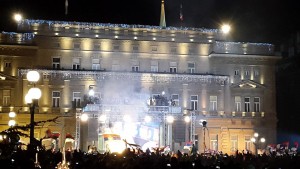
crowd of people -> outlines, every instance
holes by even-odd
[[[219,169],[296,169],[300,169],[300,154],[290,154],[288,153],[279,155],[275,153],[258,155],[253,154],[249,152],[238,151],[233,155],[223,154],[222,152],[215,154],[211,154],[195,152],[185,153],[178,151],[174,153],[163,153],[159,151],[150,151],[148,148],[145,152],[141,150],[134,150],[128,148],[121,154],[107,152],[103,154],[98,153],[97,151],[89,152],[78,151],[76,150],[63,153],[59,151],[57,153],[50,150],[35,150],[33,151],[18,149],[11,154],[10,155],[0,152],[0,166],[4,169],[33,169],[31,168],[54,169],[56,168],[61,169]]]

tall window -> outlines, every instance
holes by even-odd
[[[52,59],[52,63],[53,69],[60,69],[60,58],[58,57],[53,57]]]
[[[211,135],[210,138],[210,149],[216,151],[218,151],[218,135]]]
[[[254,70],[254,75],[255,77],[259,76],[259,71],[258,70]]]
[[[236,151],[238,148],[238,136],[237,135],[233,135],[232,137],[231,135],[231,151]]]
[[[3,106],[8,106],[11,104],[11,100],[10,102],[11,98],[11,95],[10,90],[3,90]]]
[[[198,110],[198,95],[192,95],[190,96],[191,104],[191,109],[194,110]]]
[[[251,136],[245,136],[245,150],[251,150]]]
[[[53,91],[52,94],[52,107],[60,107],[60,92],[58,91]]]
[[[177,63],[175,62],[170,62],[170,73],[176,73],[177,71]]]
[[[151,61],[151,72],[158,72],[158,61]]]
[[[239,70],[235,70],[234,73],[235,76],[238,76],[239,74]]]
[[[73,58],[73,70],[76,70],[80,69],[80,58]]]
[[[241,112],[241,97],[239,96],[235,96],[235,111],[237,112]]]
[[[245,77],[249,77],[250,75],[250,71],[249,70],[245,70]]]
[[[132,66],[132,71],[134,72],[138,72],[139,70],[139,66]]]
[[[171,99],[171,106],[179,106],[179,95],[177,94],[172,94]]]
[[[250,97],[245,97],[244,100],[245,108],[245,112],[250,112]]]
[[[92,59],[92,70],[100,70],[100,59]]]
[[[175,54],[177,53],[177,48],[175,47],[171,47],[170,49],[170,53]]]
[[[217,111],[217,96],[210,96],[210,111]]]
[[[133,60],[132,63],[132,71],[134,72],[138,72],[139,70],[139,61],[137,60]]]
[[[188,63],[188,73],[195,73],[195,63]]]
[[[5,64],[5,68],[11,68],[11,62],[10,61],[6,61]]]
[[[254,112],[260,112],[260,98],[258,97],[254,97]]]
[[[79,92],[73,92],[73,103],[75,108],[80,107],[81,103],[81,93]]]

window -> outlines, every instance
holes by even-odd
[[[237,150],[238,150],[238,136],[237,135],[233,135],[232,137],[231,135],[231,151],[233,152]]]
[[[177,48],[175,47],[171,47],[170,51],[171,49],[170,53],[175,54],[177,53]]]
[[[137,46],[133,46],[133,52],[138,52],[139,51],[139,47]]]
[[[132,66],[132,71],[134,72],[138,72],[139,70],[139,66]]]
[[[198,110],[198,95],[192,95],[191,97],[190,95],[191,105],[191,109],[194,110]]]
[[[74,108],[80,107],[81,101],[81,93],[79,92],[73,92],[73,107],[76,107]]]
[[[119,45],[114,45],[113,48],[114,51],[119,51],[120,48]]]
[[[245,112],[250,112],[250,97],[245,97],[244,100],[245,108]]]
[[[247,150],[251,150],[251,136],[245,136],[245,149]]]
[[[100,70],[100,59],[92,59],[92,70]]]
[[[11,96],[10,90],[3,90],[3,106],[8,106],[11,104],[11,100],[10,102],[11,98],[10,100]]]
[[[158,51],[157,46],[152,46],[152,52],[157,52]]]
[[[210,96],[210,111],[217,111],[217,96]]]
[[[177,71],[177,63],[175,62],[170,62],[170,73],[176,73]]]
[[[137,60],[132,60],[132,71],[134,72],[138,72],[139,70],[139,61]]]
[[[151,61],[151,72],[158,72],[158,61]]]
[[[80,49],[80,43],[74,43],[74,49]]]
[[[60,107],[60,92],[58,91],[53,91],[52,94],[52,107]]]
[[[172,94],[171,97],[171,106],[179,106],[179,95],[177,94]]]
[[[239,70],[235,70],[234,73],[235,76],[238,76],[239,74]]]
[[[95,49],[93,50],[100,50],[100,44],[96,43],[95,43],[93,48]]]
[[[60,69],[60,58],[58,57],[53,57],[52,59],[52,63],[53,69]]]
[[[250,74],[250,71],[249,70],[245,70],[245,75],[247,78]]]
[[[195,52],[195,48],[193,47],[189,47],[189,54],[194,54]]]
[[[188,73],[195,73],[195,63],[188,63]]]
[[[80,69],[80,58],[73,58],[73,70],[76,70]]]
[[[235,96],[235,111],[237,112],[241,112],[241,97],[239,96]]]
[[[258,70],[254,70],[254,76],[257,77],[259,76],[259,71]]]
[[[258,97],[254,97],[254,112],[260,112],[260,98]]]
[[[54,42],[53,45],[54,48],[60,48],[60,43],[58,42]]]
[[[5,62],[5,68],[10,68],[11,66],[11,62]]]
[[[218,135],[211,135],[210,138],[210,149],[216,151],[218,151]]]

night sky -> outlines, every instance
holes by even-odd
[[[300,22],[300,6],[296,4],[296,0],[165,0],[165,5],[167,26],[175,26],[215,28],[219,28],[219,25],[225,22],[231,24],[233,28],[232,36],[236,41],[277,43],[286,38],[290,33],[299,28]],[[15,27],[12,18],[13,12],[20,12],[24,14],[25,18],[32,19],[59,20],[92,22],[111,23],[139,24],[148,25],[158,25],[160,17],[160,6],[161,0],[75,0],[69,0],[69,14],[65,16],[65,0],[0,0],[0,31],[14,31]],[[179,20],[180,4],[182,4],[183,22]]]

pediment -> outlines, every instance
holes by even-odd
[[[17,78],[3,73],[4,72],[0,72],[0,81],[7,80],[8,81],[12,81],[17,80]]]
[[[238,83],[232,84],[231,87],[234,88],[239,88],[248,89],[261,88],[265,88],[265,86],[254,81],[250,80],[243,80]]]

